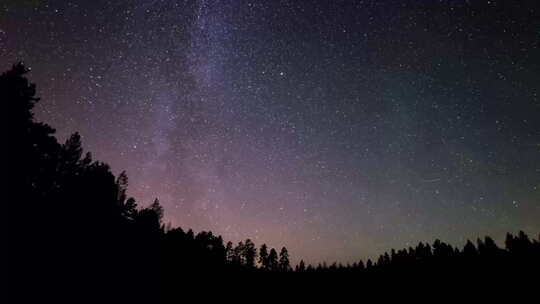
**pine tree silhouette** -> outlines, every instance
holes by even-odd
[[[289,258],[289,255],[287,249],[284,247],[283,247],[280,252],[279,256],[279,265],[278,267],[280,271],[282,271],[286,272],[291,270]]]
[[[255,244],[249,239],[234,245],[209,231],[195,232],[163,224],[164,210],[157,198],[147,207],[140,207],[134,198],[128,196],[128,177],[125,171],[115,177],[107,164],[93,159],[91,154],[84,151],[80,134],[74,133],[61,145],[54,136],[55,131],[52,127],[34,120],[32,109],[39,100],[36,96],[36,87],[25,78],[29,70],[20,62],[10,70],[0,75],[0,100],[7,110],[8,134],[8,191],[4,206],[7,211],[8,249],[7,263],[9,297],[8,303],[49,302],[95,297],[94,302],[151,303],[163,300],[182,300],[179,296],[193,292],[189,287],[198,286],[208,291],[217,286],[242,282],[244,290],[256,290],[256,286],[271,286],[277,282],[282,286],[340,288],[347,282],[378,282],[382,279],[407,277],[407,281],[420,281],[433,278],[460,278],[456,282],[471,277],[488,281],[493,278],[516,278],[536,275],[540,269],[540,235],[534,240],[521,230],[517,235],[507,233],[503,248],[499,247],[491,237],[478,238],[475,245],[469,240],[461,250],[437,239],[431,244],[421,242],[417,245],[382,253],[374,264],[371,259],[344,266],[334,261],[329,268],[325,260],[314,267],[301,260],[292,272],[288,250],[283,246],[278,257],[277,251],[262,244],[258,256]],[[268,279],[267,285],[250,279],[257,276],[263,280]],[[244,281],[233,279],[236,274],[244,275]],[[269,281],[279,276],[279,281]]]

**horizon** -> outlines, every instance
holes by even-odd
[[[103,3],[63,3],[59,1],[28,2],[4,5],[0,25],[0,66],[4,72],[20,59],[33,69],[28,78],[37,85],[36,120],[52,125],[61,143],[72,133],[80,132],[84,149],[110,165],[115,175],[125,170],[129,178],[128,194],[145,207],[157,197],[165,209],[164,222],[188,230],[211,232],[235,243],[250,238],[258,245],[288,249],[294,265],[302,259],[307,263],[350,263],[374,258],[386,251],[440,240],[459,247],[489,234],[500,246],[507,232],[523,231],[535,238],[540,230],[540,122],[539,80],[540,60],[537,32],[540,21],[538,8],[493,1],[473,4],[462,2],[421,3],[405,2],[398,6],[388,1],[345,3],[290,4],[242,1],[218,2],[195,1],[191,3],[134,1],[108,6]]]

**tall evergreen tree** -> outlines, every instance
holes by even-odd
[[[262,244],[259,250],[259,262],[261,266],[262,269],[268,269],[269,264],[268,261],[269,252],[268,254],[268,248],[266,244]]]
[[[289,255],[287,249],[284,247],[283,247],[280,252],[279,261],[279,270],[282,271],[288,271],[292,268],[290,266]]]
[[[244,243],[240,241],[234,249],[233,252],[233,262],[238,265],[245,265],[244,254]]]
[[[243,259],[245,262],[245,266],[249,268],[254,268],[257,255],[257,249],[255,248],[255,244],[249,239],[248,238],[245,242],[243,250]]]
[[[272,271],[276,271],[279,269],[278,256],[277,251],[273,248],[272,248],[269,253],[268,260],[268,270]]]

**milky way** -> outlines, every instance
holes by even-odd
[[[507,231],[523,230],[536,235],[540,229],[540,9],[536,1],[368,1],[27,1],[4,1],[0,6],[0,63],[3,71],[19,59],[32,68],[31,79],[36,83],[42,100],[36,110],[37,118],[54,126],[61,141],[76,130],[81,133],[86,150],[111,165],[115,174],[125,169],[130,179],[129,193],[145,206],[157,196],[166,209],[166,222],[195,230],[210,230],[233,242],[248,238],[274,246],[287,246],[294,260],[350,262],[388,250],[438,238],[461,246],[466,239],[488,234],[500,241]]]

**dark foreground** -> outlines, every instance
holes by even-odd
[[[0,76],[0,100],[7,111],[8,135],[8,196],[6,200],[8,241],[7,246],[8,284],[7,303],[108,302],[128,303],[193,302],[219,300],[246,302],[260,301],[272,298],[287,299],[288,294],[303,299],[329,297],[337,303],[340,297],[360,300],[375,296],[382,298],[389,296],[420,295],[442,289],[440,295],[470,289],[481,294],[511,294],[519,290],[531,291],[521,284],[539,284],[540,239],[532,239],[522,232],[516,235],[508,234],[503,249],[489,237],[468,243],[461,249],[439,241],[384,253],[375,261],[359,261],[351,265],[290,265],[286,247],[278,251],[263,244],[258,250],[249,239],[234,246],[209,232],[194,233],[177,228],[165,227],[162,222],[163,210],[157,199],[149,208],[140,208],[134,199],[126,196],[128,180],[125,174],[115,177],[107,164],[93,160],[90,153],[83,154],[80,136],[76,133],[63,144],[57,143],[52,126],[34,121],[32,109],[36,102],[34,85],[25,78],[26,68],[20,63]]]

